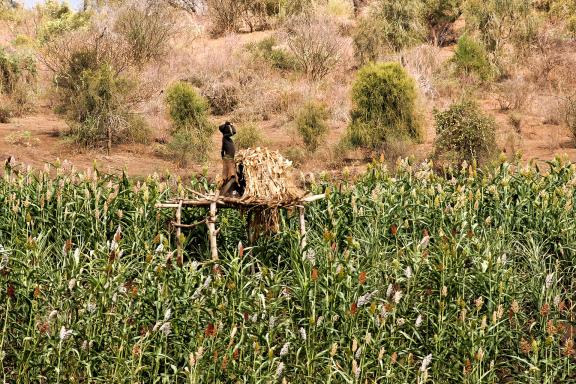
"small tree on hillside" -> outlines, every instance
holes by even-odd
[[[192,86],[184,82],[177,82],[170,87],[167,91],[166,101],[173,126],[173,139],[169,146],[174,155],[178,158],[181,165],[185,165],[188,160],[191,159],[202,161],[206,159],[208,150],[212,135],[216,129],[207,119],[209,109],[208,102],[197,93]]]
[[[352,145],[373,148],[380,148],[390,141],[405,140],[420,140],[422,136],[420,122],[416,113],[416,105],[417,95],[415,82],[407,73],[402,66],[397,63],[380,63],[376,64],[369,64],[359,70],[357,77],[352,90],[352,100],[354,105],[351,115],[352,120],[348,128],[347,137]]]
[[[437,135],[435,143],[435,157],[441,160],[459,164],[464,161],[471,162],[475,160],[481,163],[485,162],[491,159],[496,152],[496,123],[494,119],[484,114],[476,104],[470,101],[466,101],[454,104],[448,110],[441,112],[435,111],[436,131]]]
[[[463,0],[424,0],[425,7],[424,10],[424,18],[428,28],[431,39],[436,45],[443,45],[451,26],[462,13],[462,6]]]
[[[357,57],[361,63],[365,63],[376,60],[383,53],[387,51],[399,51],[404,48],[412,46],[424,40],[426,35],[426,27],[424,21],[424,8],[422,0],[377,0],[371,6],[368,16],[360,20],[353,37]]]
[[[320,144],[321,140],[326,134],[328,132],[328,128],[326,121],[328,114],[324,105],[313,101],[306,103],[296,116],[296,125],[298,132],[302,138],[307,149],[312,152],[316,150]]]

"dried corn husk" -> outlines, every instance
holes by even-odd
[[[254,149],[250,148],[238,152],[236,156],[236,163],[237,167],[242,164],[246,186],[243,199],[254,199],[265,200],[286,201],[296,199],[298,194],[296,190],[292,185],[292,162],[286,159],[277,151],[271,151],[267,149],[258,147]]]

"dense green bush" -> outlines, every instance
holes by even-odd
[[[482,80],[487,80],[493,76],[493,71],[486,51],[483,45],[468,35],[463,35],[458,41],[453,58],[451,60],[459,74],[472,75],[476,75]]]
[[[295,58],[290,53],[283,49],[276,47],[277,43],[277,39],[273,36],[265,38],[258,42],[248,44],[246,48],[255,58],[263,60],[269,63],[273,67],[282,70],[294,70],[296,66]]]
[[[67,111],[67,117],[70,122],[72,135],[75,141],[86,147],[106,147],[110,151],[112,145],[123,142],[138,141],[145,141],[149,135],[149,129],[141,118],[136,118],[130,110],[129,106],[131,102],[130,96],[136,87],[136,83],[124,77],[118,76],[111,67],[104,65],[94,70],[84,70],[71,98]]]
[[[16,91],[18,87],[28,87],[32,86],[36,79],[37,73],[37,69],[36,62],[33,56],[28,54],[24,54],[17,52],[8,52],[7,50],[0,46],[0,93],[10,95]]]
[[[39,7],[39,11],[43,21],[39,27],[37,37],[40,43],[44,44],[68,32],[80,29],[88,26],[92,15],[88,12],[76,12],[67,4],[52,0],[48,0],[45,4]]]
[[[351,122],[348,128],[347,137],[352,145],[373,148],[382,148],[388,140],[395,139],[420,140],[422,136],[421,127],[416,108],[417,95],[415,82],[399,63],[379,63],[377,64],[369,64],[360,69],[353,85],[352,96],[353,108],[351,114]]]
[[[412,46],[424,40],[426,36],[426,27],[424,21],[424,5],[422,0],[406,0],[402,1],[392,0],[377,0],[371,5],[368,15],[360,20],[357,28],[353,36],[356,55],[361,64],[375,60],[387,51],[398,51],[404,48]]]
[[[0,123],[5,124],[9,123],[10,121],[11,116],[11,112],[9,109],[2,105],[1,107],[0,105]]]
[[[173,128],[173,140],[170,146],[171,150],[176,154],[180,151],[178,157],[181,164],[184,164],[190,158],[200,161],[204,161],[207,157],[208,151],[215,128],[208,120],[208,115],[209,111],[208,102],[199,95],[192,86],[184,82],[177,82],[170,86],[167,91],[166,101]]]
[[[424,18],[426,22],[431,40],[435,43],[440,45],[444,44],[450,29],[450,25],[454,23],[461,14],[464,0],[423,0],[424,4]]]
[[[313,101],[312,101],[305,104],[297,113],[295,121],[297,130],[303,141],[308,151],[313,152],[318,148],[323,138],[328,133],[328,126],[326,120],[328,117],[328,112],[323,104]]]
[[[192,86],[185,82],[176,82],[167,89],[166,96],[166,100],[170,117],[172,121],[174,131],[181,130],[190,130],[197,129],[201,131],[205,130],[210,125],[207,118],[209,110],[208,102],[198,94]]]
[[[484,163],[492,159],[497,150],[495,134],[496,132],[496,123],[494,119],[484,114],[475,103],[468,101],[453,104],[448,110],[441,112],[435,111],[436,130],[437,136],[435,142],[435,154],[438,159],[456,163],[477,161],[479,163]]]
[[[464,8],[464,13],[466,20],[468,29],[474,31],[478,31],[481,40],[484,44],[487,50],[492,53],[500,54],[506,43],[513,42],[521,45],[527,43],[534,37],[535,32],[535,20],[532,14],[532,0],[466,0]]]
[[[262,144],[264,141],[262,133],[259,127],[254,123],[247,123],[239,127],[237,133],[234,137],[234,142],[237,148],[241,149],[252,148],[256,147]]]
[[[10,109],[14,115],[20,115],[32,109],[32,100],[35,93],[35,88],[37,77],[37,70],[36,59],[29,53],[17,51],[9,52],[0,46],[0,94],[6,95],[6,100],[10,105]]]

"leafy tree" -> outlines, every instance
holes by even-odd
[[[302,138],[307,149],[312,152],[317,149],[323,136],[328,132],[328,128],[326,121],[328,114],[324,105],[313,101],[312,101],[305,104],[303,108],[298,113],[296,117],[296,125],[298,132]]]
[[[216,129],[208,120],[208,113],[209,111],[208,102],[197,93],[192,86],[184,82],[177,82],[171,86],[167,91],[166,101],[173,126],[173,139],[169,147],[179,159],[180,164],[185,164],[189,158],[202,161],[206,159],[208,150],[212,135]]]
[[[465,160],[468,162],[477,161],[481,163],[490,160],[496,152],[496,123],[494,119],[484,114],[476,104],[470,101],[464,101],[452,105],[448,110],[441,112],[435,111],[436,131],[437,135],[435,143],[435,153],[437,158],[457,163],[460,163]]]
[[[452,61],[455,64],[457,72],[468,75],[475,74],[482,80],[488,80],[493,74],[492,68],[488,58],[488,55],[483,45],[469,36],[465,34],[458,41]]]
[[[417,95],[415,82],[399,63],[371,63],[360,69],[352,90],[352,100],[354,105],[351,115],[352,120],[348,128],[347,137],[352,145],[373,148],[378,148],[393,140],[420,140],[422,135],[420,122],[416,112],[416,105]]]

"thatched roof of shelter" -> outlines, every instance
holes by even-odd
[[[293,173],[292,162],[286,159],[277,151],[271,151],[265,148],[258,147],[253,149],[251,148],[239,151],[236,157],[236,162],[237,170],[242,172],[246,184],[242,200],[248,201],[255,200],[286,202],[299,199],[306,194],[295,187]]]

